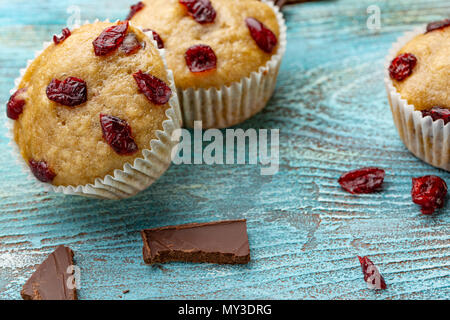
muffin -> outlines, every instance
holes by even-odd
[[[79,194],[103,198],[117,199],[131,196],[146,188],[166,170],[171,160],[171,150],[176,141],[171,141],[172,132],[181,125],[175,89],[171,73],[167,71],[163,57],[154,44],[154,40],[147,37],[142,31],[126,22],[98,22],[85,25],[73,31],[64,28],[62,36],[55,36],[53,40],[27,67],[7,104],[7,116],[12,122],[12,137],[23,161],[37,179],[51,189],[70,194]]]
[[[231,126],[242,122],[261,110],[267,103],[275,88],[279,68],[286,44],[286,29],[283,18],[278,9],[269,2],[254,0],[145,0],[131,7],[131,11],[128,17],[134,24],[140,26],[159,43],[160,48],[165,48],[168,67],[173,71],[182,109],[184,124],[188,127],[193,127],[194,121],[201,120],[204,128],[221,128]]]
[[[419,158],[432,165],[450,171],[450,165],[450,105],[450,19],[434,22],[412,32],[408,33],[395,44],[386,60],[385,71],[385,83],[395,124],[402,140],[410,151]]]

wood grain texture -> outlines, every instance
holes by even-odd
[[[286,6],[284,12],[288,27],[288,48],[279,77],[278,90],[265,110],[240,126],[244,128],[280,128],[281,171],[273,177],[261,176],[258,165],[193,165],[174,166],[151,188],[134,198],[115,203],[53,194],[34,189],[11,157],[4,127],[0,127],[0,299],[18,299],[21,287],[37,265],[59,244],[69,245],[75,252],[75,259],[82,272],[79,299],[119,299],[125,289],[131,290],[122,299],[173,299],[177,298],[234,299],[448,299],[450,295],[450,204],[432,217],[422,216],[418,207],[411,202],[410,192],[412,176],[436,174],[450,182],[450,174],[423,163],[408,152],[401,142],[394,127],[383,84],[383,60],[393,41],[404,32],[418,25],[450,16],[450,2],[441,0],[387,1],[363,0],[313,2]],[[41,45],[66,25],[68,5],[79,5],[83,20],[124,18],[132,1],[0,0],[0,101],[6,101],[19,70]],[[185,223],[247,218],[252,260],[248,266],[226,266],[174,263],[161,266],[146,266],[142,259],[141,229]],[[346,170],[369,165],[384,167],[387,173],[384,191],[373,195],[353,196],[342,191],[337,183],[338,176]],[[356,255],[368,255],[378,265],[388,284],[388,290],[376,293],[366,288]],[[375,32],[366,29],[367,7],[373,4],[381,6],[382,28]],[[0,122],[4,123],[5,115],[1,111]]]

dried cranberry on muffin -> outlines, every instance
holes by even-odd
[[[175,82],[179,92],[186,125],[192,128],[194,120],[203,120],[203,127],[226,127],[243,121],[263,108],[273,92],[279,67],[285,48],[285,27],[281,13],[271,4],[255,0],[144,0],[132,7],[129,17],[134,24],[142,27],[144,31],[148,31],[165,50],[168,66],[174,73]]]
[[[119,178],[118,197],[122,197],[122,190],[131,190],[128,195],[133,195],[141,186],[127,185],[127,180],[133,180],[133,172],[141,176],[147,174],[133,165],[137,159],[142,162],[149,160],[150,141],[158,138],[163,130],[163,122],[168,120],[167,111],[173,107],[169,102],[173,95],[164,61],[159,52],[145,34],[125,21],[114,23],[99,22],[83,26],[71,32],[65,29],[61,37],[54,36],[54,41],[28,67],[21,80],[17,92],[13,94],[7,105],[7,116],[14,121],[13,128],[14,138],[22,157],[38,180],[57,186],[76,186],[94,184],[97,178],[114,177],[116,170],[123,170],[126,163],[130,166]],[[114,183],[105,183],[103,188],[114,191]]]
[[[450,19],[429,23],[426,28],[403,39],[396,44],[400,48],[389,58],[386,81],[390,103],[394,114],[394,120],[399,130],[400,135],[407,146],[415,155],[427,162],[444,169],[450,170],[450,159],[449,132],[444,130],[444,127],[450,120]],[[421,117],[417,118],[413,116],[414,111],[420,111]],[[433,123],[439,120],[443,120],[442,125],[438,123]],[[428,116],[432,117],[431,122],[427,121]],[[436,126],[434,130],[431,126]]]

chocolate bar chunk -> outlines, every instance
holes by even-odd
[[[244,264],[250,262],[250,253],[246,225],[246,220],[232,220],[207,223],[197,223],[175,226],[170,226],[153,229],[148,229],[141,231],[144,244],[143,251],[144,261],[149,264],[177,261],[188,262],[202,262],[224,264]]]
[[[77,300],[77,295],[73,275],[73,269],[68,267],[74,265],[73,259],[74,253],[70,248],[61,245],[40,265],[23,287],[21,294],[22,298],[26,300]]]

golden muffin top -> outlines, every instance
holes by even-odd
[[[53,43],[42,52],[29,66],[19,86],[18,93],[12,96],[8,104],[8,116],[14,120],[14,138],[23,157],[39,180],[57,185],[82,185],[94,182],[95,178],[102,178],[118,169],[122,169],[125,163],[133,163],[134,159],[142,156],[142,149],[150,149],[150,141],[156,137],[156,130],[161,130],[171,93],[163,60],[149,38],[142,32],[125,22],[111,23],[98,22],[80,27],[72,32],[66,29],[61,38],[55,36]]]
[[[168,66],[174,73],[176,85],[181,89],[214,87],[219,88],[223,85],[230,85],[246,77],[266,64],[278,50],[280,30],[275,13],[268,5],[257,0],[146,0],[133,9],[129,16],[134,24],[153,31],[159,36],[164,44]],[[191,56],[206,54],[208,61],[213,58],[211,52],[216,56],[216,66],[212,65],[207,71],[193,72],[188,64],[192,62]],[[212,50],[187,50],[200,45]],[[259,37],[259,41],[264,47],[259,46],[255,37]],[[257,32],[252,36],[250,28]],[[251,17],[253,21],[246,21]]]
[[[417,110],[428,110],[434,107],[445,108],[450,109],[450,25],[442,28],[444,22],[437,22],[433,24],[429,24],[427,32],[419,35],[415,37],[404,46],[398,53],[397,58],[393,60],[389,70],[394,85],[403,98]]]

